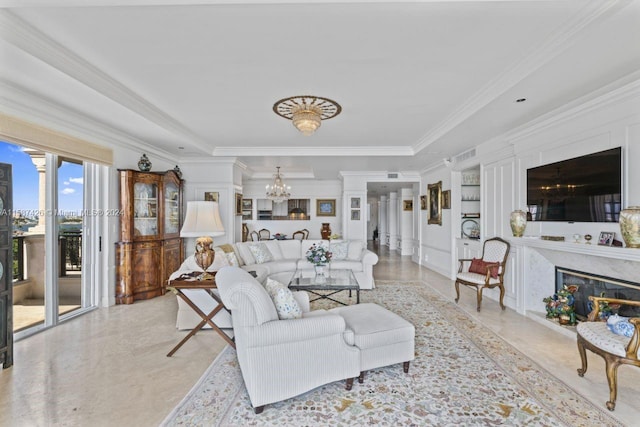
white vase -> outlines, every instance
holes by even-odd
[[[316,276],[324,276],[325,274],[325,265],[315,265],[314,267]]]
[[[526,228],[527,222],[527,217],[525,212],[521,210],[516,210],[511,213],[510,218],[510,224],[512,231],[514,237],[522,237]]]
[[[619,221],[621,233],[627,247],[632,248],[640,248],[640,206],[630,206],[620,212],[620,216]]]

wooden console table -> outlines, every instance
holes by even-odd
[[[212,291],[217,288],[215,280],[215,272],[213,278],[208,280],[199,280],[196,278],[201,272],[196,272],[188,274],[184,274],[175,280],[169,281],[167,289],[172,291],[179,297],[183,299],[202,319],[200,323],[189,332],[166,356],[171,357],[181,346],[199,331],[207,324],[215,331],[230,345],[235,349],[235,344],[234,339],[230,337],[215,324],[212,319],[217,313],[223,309],[228,311],[219,296]],[[206,314],[183,293],[184,289],[189,290],[204,290],[218,303],[210,313]]]

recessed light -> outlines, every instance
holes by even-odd
[[[526,98],[519,98],[518,100],[517,98],[515,102],[520,103],[525,102],[526,100]]]

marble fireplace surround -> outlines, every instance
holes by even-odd
[[[640,249],[600,246],[593,244],[547,241],[534,238],[514,238],[509,238],[518,268],[514,279],[517,286],[516,310],[521,314],[534,318],[544,316],[545,310],[542,298],[555,294],[555,270],[556,266],[587,273],[633,282],[640,282]]]

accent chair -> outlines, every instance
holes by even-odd
[[[456,296],[455,301],[458,302],[460,297],[460,284],[475,288],[477,295],[477,311],[481,311],[482,293],[485,288],[491,289],[497,287],[500,289],[500,305],[503,311],[505,308],[503,301],[505,292],[504,283],[504,276],[508,254],[510,249],[510,244],[501,238],[495,237],[484,241],[482,257],[479,259],[459,259],[459,267],[455,282]]]
[[[236,267],[224,267],[216,274],[216,283],[223,303],[231,311],[238,361],[251,403],[256,413],[261,413],[267,404],[291,398],[328,383],[346,379],[346,388],[350,391],[354,379],[360,375],[360,349],[345,340],[354,333],[349,331],[343,317],[323,310],[303,313],[303,318],[280,320],[272,299],[263,286],[247,272]]]
[[[577,343],[582,365],[577,371],[579,376],[583,377],[587,370],[587,358],[585,348],[604,358],[606,369],[606,374],[609,386],[610,396],[605,406],[612,412],[615,408],[617,393],[617,370],[620,364],[625,364],[640,367],[640,360],[638,356],[638,352],[640,345],[640,317],[633,317],[628,320],[629,324],[633,326],[633,331],[631,337],[614,333],[608,327],[608,322],[600,321],[600,310],[603,304],[640,307],[640,301],[636,301],[604,297],[588,296],[592,303],[593,308],[585,322],[579,322],[576,328],[577,334]],[[630,331],[632,326],[627,325]]]

